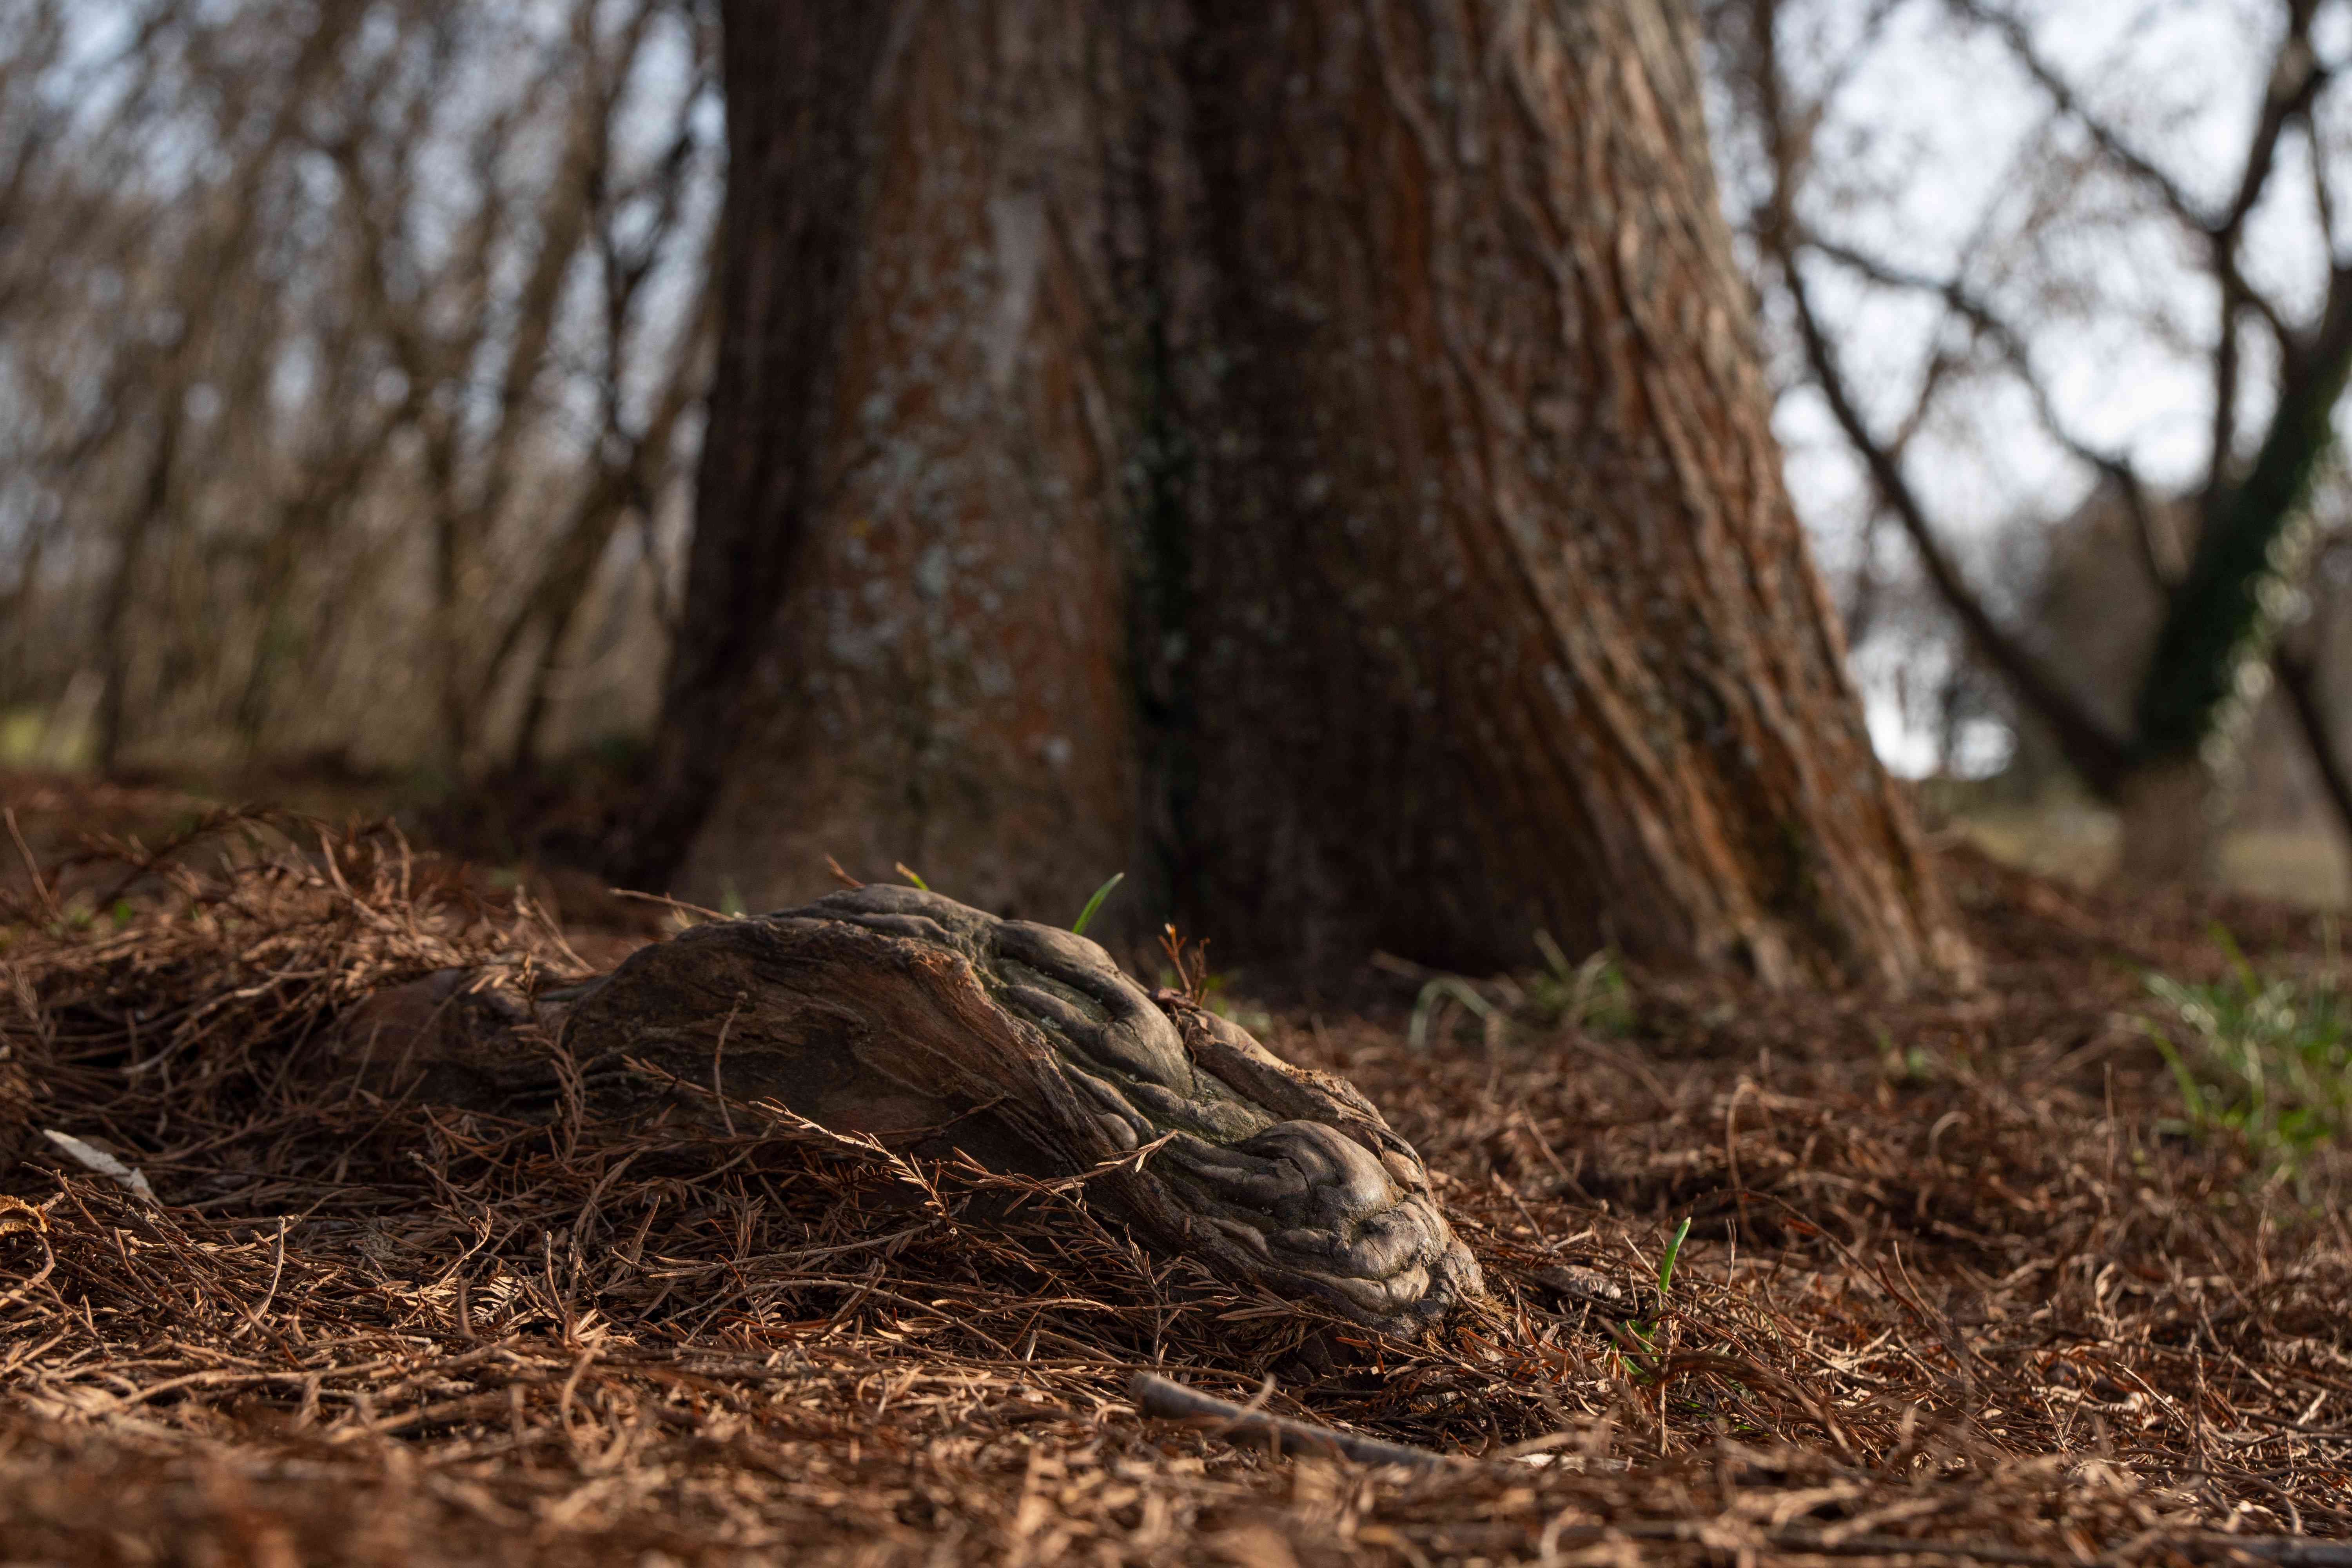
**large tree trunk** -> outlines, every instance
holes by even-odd
[[[1772,977],[1812,963],[1897,981],[1961,958],[1909,816],[1874,760],[1827,601],[1787,500],[1727,228],[1718,213],[1690,50],[1671,6],[1654,3],[1423,7],[1326,4],[1225,7],[1197,74],[1224,321],[1236,364],[1216,400],[1219,500],[1200,531],[1219,629],[1195,677],[1208,745],[1197,828],[1211,907],[1237,921],[1260,865],[1292,896],[1275,920],[1310,930],[1327,886],[1377,941],[1468,963],[1526,951],[1529,932],[1743,963]],[[1286,767],[1307,786],[1270,797],[1255,784]]]
[[[731,892],[770,907],[826,888],[825,856],[870,870],[903,860],[961,898],[998,910],[1067,921],[1091,888],[1129,861],[1136,839],[1135,710],[1127,684],[1123,484],[1133,397],[1120,348],[1125,302],[1108,277],[1108,158],[1128,132],[1116,79],[1105,80],[1108,8],[1083,0],[1041,5],[732,6],[725,42],[731,159],[722,340],[680,651],[666,714],[661,801],[644,870],[683,852],[680,884],[715,900]]]
[[[1061,921],[1109,870],[1141,872],[1133,913],[1177,910],[1234,946],[1339,957],[1376,942],[1460,967],[1499,965],[1532,953],[1532,932],[1786,976],[1834,972],[1903,984],[1969,963],[1904,802],[1873,759],[1832,616],[1786,499],[1739,283],[1716,202],[1687,40],[1666,0],[1414,7],[1362,0],[1293,4],[980,0],[942,7],[734,6],[727,15],[732,148],[725,342],[698,521],[688,640],[673,679],[661,795],[642,870],[676,863],[682,891],[781,904],[821,888],[826,852],[867,868],[902,858],[961,898]]]

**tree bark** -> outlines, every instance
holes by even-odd
[[[1091,888],[1129,861],[1135,840],[1134,709],[1124,679],[1127,564],[1120,552],[1127,380],[1116,366],[1122,305],[1108,277],[1108,152],[1123,138],[1116,82],[1102,79],[1112,12],[1087,0],[1045,5],[740,7],[728,13],[726,57],[733,129],[724,354],[707,448],[683,647],[672,687],[655,853],[682,843],[681,886],[770,905],[826,887],[825,856],[875,870],[902,860],[965,900],[1012,913],[1069,920]]]
[[[1129,918],[1173,911],[1240,950],[1339,960],[1375,943],[1458,968],[1528,960],[1538,929],[1579,950],[1613,942],[1649,958],[1906,984],[1967,973],[1970,961],[1904,799],[1873,758],[1830,605],[1785,495],[1741,287],[1716,200],[1688,38],[1664,0],[1444,7],[1324,0],[1272,7],[1213,0],[974,2],[951,7],[731,7],[728,355],[715,396],[688,615],[642,871],[676,868],[682,891],[778,903],[819,890],[826,852],[857,868],[906,860],[940,887],[986,907],[1062,921],[1110,870],[1139,873]],[[826,62],[824,92],[780,69],[784,58]]]
[[[1907,810],[1873,758],[1832,610],[1786,497],[1740,283],[1717,201],[1688,38],[1666,5],[1424,7],[1325,3],[1219,8],[1195,69],[1224,330],[1234,358],[1211,451],[1244,450],[1214,468],[1215,511],[1239,524],[1201,528],[1214,626],[1200,672],[1207,786],[1195,816],[1205,902],[1224,930],[1252,905],[1257,867],[1286,895],[1266,923],[1382,943],[1463,966],[1524,957],[1536,927],[1579,949],[1612,939],[1641,952],[1742,964],[1773,979],[1814,967],[1899,981],[1964,961]],[[1283,773],[1286,758],[1307,786],[1269,798],[1253,782]]]

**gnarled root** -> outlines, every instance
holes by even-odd
[[[1238,1026],[1168,992],[1147,995],[1097,944],[1062,930],[995,918],[925,890],[876,885],[771,916],[711,922],[636,952],[608,975],[526,1001],[488,973],[449,972],[375,996],[347,1018],[338,1056],[341,1068],[373,1089],[485,1110],[543,1114],[563,1094],[608,1117],[668,1116],[718,1128],[773,1104],[836,1131],[869,1133],[923,1155],[961,1152],[992,1168],[1047,1177],[1108,1170],[1095,1187],[1153,1244],[1197,1258],[1223,1278],[1298,1300],[1319,1301],[1370,1327],[1412,1336],[1484,1292],[1478,1267],[1449,1228],[1419,1157],[1350,1084],[1284,1063]]]

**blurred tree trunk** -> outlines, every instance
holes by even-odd
[[[100,774],[110,774],[120,768],[131,725],[129,688],[133,675],[133,642],[137,628],[136,605],[140,578],[147,566],[152,538],[168,521],[184,414],[182,387],[169,375],[159,378],[161,388],[152,415],[156,430],[139,497],[123,522],[118,552],[100,605],[97,639],[102,662],[102,682],[97,711],[94,763]]]
[[[1286,5],[983,2],[950,8],[737,5],[726,13],[731,159],[720,353],[681,640],[638,868],[691,895],[776,905],[821,888],[828,852],[866,875],[903,859],[959,898],[1059,922],[1113,869],[1144,873],[1128,917],[1177,910],[1238,951],[1339,959],[1374,943],[1462,968],[1524,962],[1534,934],[1788,977],[1833,973],[1898,984],[1966,973],[1970,961],[1904,801],[1874,760],[1831,611],[1784,492],[1743,297],[1714,189],[1687,37],[1665,0],[1433,8],[1336,0]]]

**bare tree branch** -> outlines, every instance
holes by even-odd
[[[2275,165],[2278,144],[2287,126],[2304,117],[2330,76],[2313,48],[2310,33],[2318,0],[2287,0],[2287,28],[2273,59],[2263,102],[2243,161],[2239,185],[2224,211],[2207,227],[2218,246],[2232,247],[2259,200]]]
[[[676,307],[715,207],[716,155],[700,139],[645,147],[635,108],[708,121],[709,17],[669,0],[567,0],[556,11],[356,0],[140,0],[98,52],[64,50],[61,0],[29,0],[0,22],[0,504],[15,518],[0,594],[38,669],[8,673],[8,700],[47,700],[79,668],[127,662],[92,644],[131,647],[133,680],[113,682],[111,731],[137,748],[232,735],[247,753],[333,735],[336,683],[365,683],[368,741],[419,749],[437,728],[502,752],[517,680],[486,681],[480,654],[571,549],[673,504],[705,369]],[[614,585],[593,552],[558,623],[607,591],[628,637],[656,639],[627,668],[658,668],[663,627],[635,579]],[[685,81],[638,67],[644,40],[684,35]],[[533,682],[534,726],[564,710],[546,681]],[[157,434],[169,409],[174,438],[159,486]],[[442,637],[423,626],[425,603],[446,606]],[[628,170],[592,167],[625,146]],[[590,267],[604,273],[602,320]]]
[[[2102,153],[2147,188],[2184,225],[2201,233],[2211,233],[2220,219],[2205,211],[2168,173],[2132,147],[2122,135],[2086,108],[2071,84],[2042,56],[2022,19],[1979,0],[1951,0],[1956,11],[1989,28],[2000,37],[2021,67],[2047,93],[2059,110],[2082,128]]]
[[[2043,430],[2074,457],[2102,473],[2115,487],[2132,520],[2140,559],[2153,586],[2168,595],[2184,569],[2160,543],[2144,483],[2124,455],[2095,447],[2069,429],[2032,361],[2025,336],[1956,278],[1938,279],[1902,268],[1843,244],[1808,234],[1804,245],[1883,286],[1935,295],[1980,336],[1991,342],[2027,394]],[[1925,395],[1903,433],[1887,445],[1891,456],[1898,457],[1927,405]],[[1943,360],[1939,357],[1930,366],[1929,385]]]
[[[1895,458],[1870,433],[1852,396],[1815,312],[1799,268],[1786,267],[1791,300],[1809,364],[1836,421],[1911,542],[1938,595],[1981,654],[2004,675],[2023,703],[2048,725],[2068,761],[2095,792],[2105,794],[2118,786],[2127,763],[2127,749],[2019,642],[1998,624],[1943,548],[1917,497]]]
[[[2321,689],[2321,676],[2315,661],[2308,654],[2283,644],[2273,651],[2271,662],[2280,689],[2337,820],[2339,831],[2352,837],[2352,774],[2347,773]]]
[[[1939,597],[1982,656],[2004,675],[2021,700],[2048,725],[2069,762],[2095,791],[2108,792],[2119,784],[2127,759],[2126,747],[1995,620],[1943,547],[1895,453],[1874,437],[1853,395],[1815,310],[1798,256],[1803,239],[1794,207],[1805,152],[1793,139],[1776,38],[1778,0],[1751,0],[1748,42],[1771,184],[1768,212],[1759,232],[1786,286],[1808,365],[1835,420],[1910,542]]]
[[[2242,358],[2238,337],[2238,318],[2250,311],[2263,319],[2284,355],[2294,352],[2294,336],[2280,309],[2247,280],[2235,255],[2247,221],[2267,184],[2284,129],[2305,115],[2329,77],[2310,46],[2309,32],[2317,0],[2288,0],[2286,25],[2232,196],[2219,211],[2207,211],[2179,183],[2084,105],[2069,82],[2042,56],[2021,19],[1982,0],[1952,0],[1958,11],[1995,31],[2024,70],[2111,161],[2132,175],[2205,245],[2220,294],[2219,340],[2213,360],[2213,399],[2210,494],[2217,493],[2234,451],[2236,407]]]
[[[2331,262],[2335,259],[2335,237],[2336,227],[2334,199],[2327,171],[2327,154],[2325,142],[2319,133],[2312,108],[2307,104],[2302,117],[2309,163],[2309,173],[2315,211],[2320,225],[2323,239],[2329,251]]]

